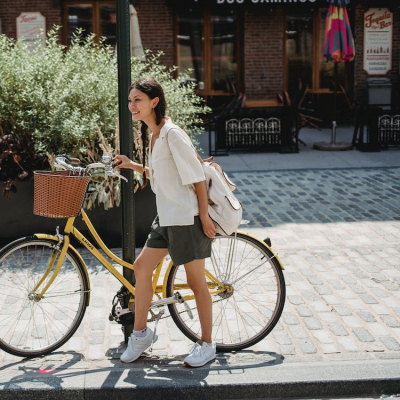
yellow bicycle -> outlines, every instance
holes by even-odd
[[[0,253],[0,348],[9,353],[23,357],[34,357],[51,353],[68,341],[80,325],[90,300],[90,282],[87,268],[79,250],[71,245],[69,237],[73,236],[122,283],[123,288],[115,298],[109,319],[121,323],[132,322],[134,318],[135,289],[115,267],[119,266],[133,270],[133,265],[119,258],[104,244],[81,206],[90,176],[89,171],[93,168],[103,168],[110,177],[119,175],[112,170],[111,157],[105,157],[103,163],[90,164],[85,169],[70,165],[67,157],[58,157],[56,163],[67,171],[45,172],[46,177],[61,181],[71,180],[60,184],[70,188],[72,180],[87,177],[87,182],[80,190],[84,193],[77,201],[78,211],[63,211],[70,214],[62,234],[57,231],[55,235],[37,233],[17,240],[4,247]],[[219,351],[236,351],[253,345],[263,339],[274,328],[280,317],[285,303],[285,283],[280,260],[271,248],[269,239],[262,240],[240,231],[229,236],[217,235],[212,244],[212,257],[206,260],[206,276],[213,304],[213,338]],[[187,283],[184,267],[161,261],[155,268],[153,275],[154,300],[149,308],[149,321],[157,321],[163,315],[166,304],[176,325],[193,342],[200,338],[200,325],[194,296]],[[79,232],[74,225],[75,218],[79,213],[98,246],[96,246]],[[50,189],[61,192],[56,183],[50,183]],[[53,216],[57,210],[42,212],[42,215]],[[167,264],[164,277],[160,279],[163,264]],[[43,190],[34,195],[42,197],[46,196]],[[61,198],[68,207],[71,199]],[[97,248],[103,250],[104,256]]]

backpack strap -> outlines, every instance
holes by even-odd
[[[199,154],[198,153],[192,142],[190,140],[191,146],[194,150],[200,163],[202,164],[205,162],[210,162],[213,160],[213,156],[210,157],[203,160]],[[168,146],[169,147],[168,139],[168,135],[169,131],[173,129],[177,129],[186,134],[187,135],[185,131],[179,127],[177,126],[170,128],[166,133],[165,135]]]

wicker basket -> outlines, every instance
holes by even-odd
[[[90,179],[90,175],[86,175],[82,176],[74,175],[69,171],[34,171],[34,214],[46,217],[55,218],[65,218],[77,216],[80,211]]]

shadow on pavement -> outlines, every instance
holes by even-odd
[[[183,365],[183,356],[163,358],[156,356],[142,356],[136,363],[125,364],[116,359],[108,359],[101,361],[85,361],[82,354],[71,352],[55,352],[48,356],[32,359],[23,359],[17,362],[7,364],[0,367],[0,390],[5,392],[24,390],[36,390],[43,391],[56,389],[60,390],[71,389],[79,390],[84,388],[90,390],[123,388],[152,389],[158,387],[176,389],[177,385],[181,387],[204,388],[207,384],[206,378],[211,374],[223,375],[232,374],[245,374],[247,369],[280,365],[284,359],[283,355],[272,352],[257,352],[244,350],[238,353],[217,353],[216,361],[200,368],[188,368]]]

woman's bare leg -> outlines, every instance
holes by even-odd
[[[134,269],[136,282],[135,291],[135,315],[134,330],[141,330],[146,328],[149,308],[153,297],[152,278],[152,273],[157,264],[168,254],[168,249],[163,249],[144,247],[134,264]]]
[[[205,276],[205,259],[201,260],[195,260],[184,265],[185,267],[187,278],[187,282],[194,293],[202,331],[201,338],[201,342],[212,343],[212,302]]]

